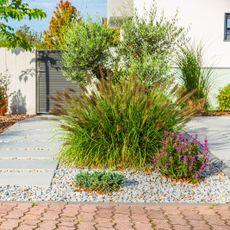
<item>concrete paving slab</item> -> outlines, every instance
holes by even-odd
[[[0,149],[1,151],[10,150],[27,150],[27,149],[31,150],[35,149],[54,150],[56,152],[59,148],[60,146],[54,143],[36,141],[31,141],[33,142],[14,142],[4,143],[4,142],[0,144]]]
[[[197,117],[191,120],[187,125],[185,129],[188,132],[192,134],[192,133],[196,133],[200,135],[201,140],[207,137],[208,139],[210,152],[215,156],[225,163],[226,166],[230,168],[230,117],[228,116],[218,116],[213,117]]]
[[[52,142],[59,143],[60,141],[56,135],[52,136],[50,135],[46,135],[42,133],[40,134],[36,134],[32,132],[29,132],[31,133],[25,135],[25,134],[21,132],[18,132],[14,135],[0,135],[0,144],[2,143],[17,142],[21,142],[23,141],[32,142],[40,140],[38,141],[43,142]],[[53,131],[54,134],[57,132]]]
[[[0,144],[0,150],[7,150],[16,149],[20,150],[25,149],[55,149],[56,147],[58,148],[56,143],[48,141],[39,141],[41,140],[36,141],[32,140],[31,142],[27,141],[19,142],[12,142],[4,143],[4,142]]]
[[[0,172],[0,186],[10,185],[21,186],[42,186],[47,187],[45,186],[49,185],[52,180],[53,176],[53,171],[48,171],[44,172]]]
[[[38,160],[37,159],[27,160],[16,160],[12,159],[14,160],[0,160],[0,169],[11,169],[9,170],[16,169],[23,169],[28,170],[32,169],[43,170],[52,169],[50,170],[55,170],[57,166],[57,162],[55,160],[45,159],[46,160],[42,159]],[[0,179],[1,181],[1,177]]]
[[[0,150],[0,159],[5,158],[16,158],[14,157],[21,158],[40,158],[45,158],[54,159],[56,155],[57,153],[58,155],[58,149],[54,155],[54,151],[52,151],[48,149],[49,150],[22,150],[24,151],[16,150],[8,150],[6,151]]]
[[[57,167],[58,162],[55,160],[61,146],[61,141],[57,137],[58,132],[57,131],[58,121],[39,116],[30,119],[24,120],[15,124],[6,131],[0,135],[0,185],[6,185],[8,177],[8,184],[33,186],[34,185],[43,185],[50,186],[54,171]],[[46,170],[49,170],[49,174],[44,177]],[[17,172],[20,171],[20,176]],[[7,172],[8,169],[11,172]]]

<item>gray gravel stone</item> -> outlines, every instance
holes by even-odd
[[[172,181],[161,177],[158,173],[154,172],[150,175],[145,175],[144,173],[127,171],[122,173],[125,175],[125,181],[122,189],[118,192],[114,193],[111,195],[99,195],[95,193],[79,192],[74,191],[74,187],[72,186],[73,180],[76,174],[82,171],[87,171],[87,169],[71,169],[61,165],[56,171],[50,187],[26,186],[27,187],[19,186],[0,186],[0,201],[53,201],[76,202],[106,202],[129,203],[176,203],[180,202],[195,203],[223,203],[230,202],[230,179],[218,170],[217,166],[211,164],[206,172],[205,179],[198,184],[195,185],[186,183]]]

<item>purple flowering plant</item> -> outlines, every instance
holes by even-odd
[[[162,139],[162,147],[156,155],[154,159],[154,164],[161,174],[165,176],[169,177],[173,179],[186,179],[193,182],[196,182],[200,175],[205,169],[207,164],[208,158],[208,140],[205,138],[202,150],[200,143],[197,133],[196,135],[190,135],[190,137],[186,139],[186,137],[184,134],[164,131],[164,136]]]

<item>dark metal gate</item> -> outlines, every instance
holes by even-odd
[[[37,57],[36,55],[37,63],[37,113],[48,113],[52,107],[53,101],[52,103],[51,96],[55,96],[58,91],[62,91],[67,88],[70,88],[79,91],[79,87],[74,83],[70,81],[66,80],[62,73],[61,55],[61,51],[50,51],[44,50],[46,51],[37,51]]]

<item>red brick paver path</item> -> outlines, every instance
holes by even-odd
[[[72,230],[76,229],[81,230],[154,230],[152,229],[161,230],[187,230],[191,229],[200,230],[230,230],[230,206],[210,206],[170,205],[131,205],[99,204],[66,204],[60,203],[40,204],[34,205],[27,203],[2,203],[0,206],[0,230],[31,230],[35,229],[48,230]]]

